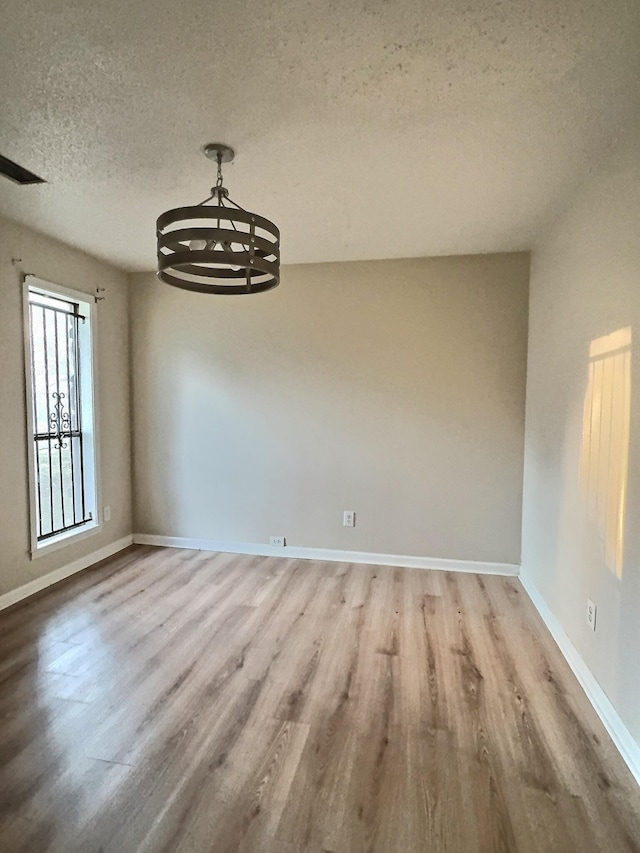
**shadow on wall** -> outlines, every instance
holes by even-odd
[[[594,533],[607,567],[620,580],[623,574],[625,518],[628,471],[630,428],[631,366],[632,332],[629,326],[592,341],[590,347],[588,384],[584,403],[581,460],[581,483]]]

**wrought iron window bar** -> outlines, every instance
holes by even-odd
[[[37,541],[43,541],[82,526],[92,520],[92,514],[87,510],[83,435],[81,417],[80,371],[81,365],[78,324],[86,319],[79,311],[79,304],[53,295],[31,292],[29,301],[32,378],[33,431],[37,495]],[[36,328],[42,331],[36,344]],[[60,307],[56,306],[51,302],[60,302]]]

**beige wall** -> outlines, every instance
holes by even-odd
[[[640,743],[640,396],[640,372],[637,350],[640,340],[640,133],[630,131],[598,174],[593,175],[559,221],[548,232],[535,249],[532,260],[523,527],[523,573],[532,580],[636,740]],[[589,597],[597,604],[597,629],[594,634],[586,624],[586,602]]]
[[[0,363],[2,372],[0,418],[0,469],[2,480],[0,495],[0,593],[7,592],[69,563],[131,533],[131,509],[128,314],[128,284],[125,275],[83,253],[7,220],[0,218]],[[98,346],[97,373],[100,413],[101,488],[103,504],[111,506],[112,518],[101,530],[83,540],[32,560],[30,556],[29,506],[27,465],[22,287],[18,269],[12,263],[12,258],[22,258],[21,268],[44,279],[90,293],[98,286],[105,288],[106,299],[98,307]]]
[[[269,535],[285,535],[290,545],[458,559],[519,563],[529,255],[513,254],[294,266],[284,268],[280,287],[271,293],[247,297],[208,297],[176,290],[143,273],[132,277],[135,496],[136,532],[237,542],[268,543]],[[356,529],[342,528],[344,509],[357,511]]]

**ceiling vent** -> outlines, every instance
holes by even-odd
[[[39,177],[25,168],[19,165],[0,154],[0,173],[16,183],[23,185],[45,183],[45,180]]]

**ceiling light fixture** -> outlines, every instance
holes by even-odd
[[[262,292],[276,287],[279,282],[280,250],[280,232],[274,224],[265,218],[245,210],[229,198],[228,190],[223,186],[222,164],[233,161],[235,153],[229,146],[219,143],[205,145],[204,154],[217,162],[217,179],[209,197],[199,204],[170,210],[161,215],[157,222],[158,278],[171,285],[196,292],[220,294],[241,294]]]

